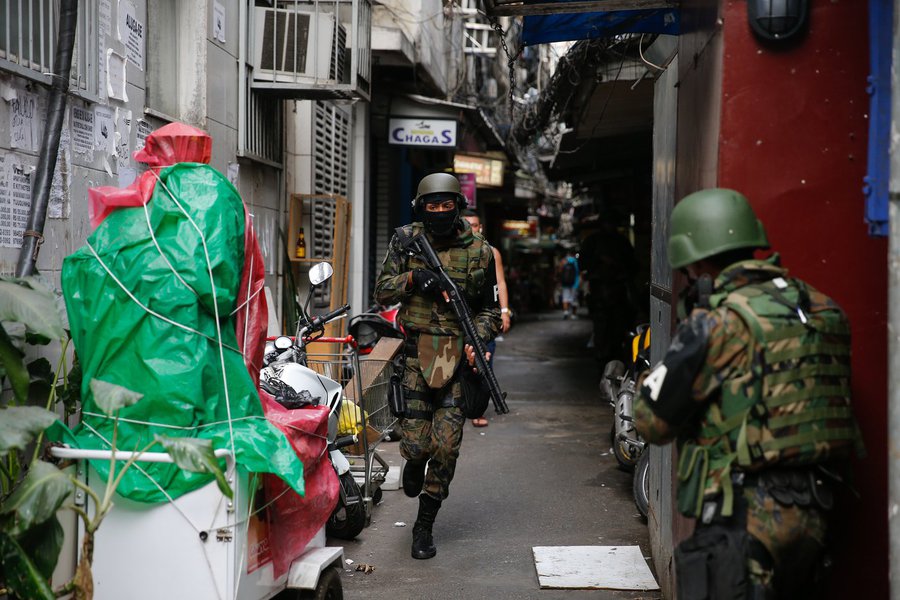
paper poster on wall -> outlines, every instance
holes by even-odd
[[[477,208],[477,188],[476,173],[457,173],[456,176],[460,184],[461,192],[467,199],[468,203],[468,208],[473,210]]]
[[[11,147],[37,153],[39,148],[38,117],[38,96],[21,90],[17,90],[14,98],[9,102],[10,135]]]
[[[239,163],[229,163],[227,166],[226,176],[229,182],[236,188],[238,188],[239,182],[239,177],[240,167]]]
[[[99,17],[98,22],[98,64],[102,66],[98,70],[98,93],[101,103],[106,101],[108,97],[107,91],[106,62],[106,50],[107,46],[106,41],[111,32],[112,8],[112,0],[100,0],[98,6]]]
[[[214,0],[213,9],[213,38],[222,43],[226,43],[225,34],[225,7],[219,2]]]
[[[153,125],[142,119],[138,119],[136,125],[136,139],[134,151],[140,151],[144,147],[147,136],[153,131]]]
[[[112,155],[115,150],[114,142],[115,126],[115,110],[109,107],[99,106],[94,106],[94,149],[108,155]]]
[[[32,175],[35,167],[29,165],[16,163],[14,155],[6,154],[0,162],[0,246],[18,248],[22,247],[22,235],[27,225],[31,204]]]
[[[69,192],[71,185],[72,162],[70,149],[71,145],[71,138],[68,115],[66,116],[62,127],[56,163],[52,179],[47,217],[56,219],[68,217],[70,211]]]
[[[118,179],[118,183],[119,187],[126,187],[132,183],[137,174],[137,172],[131,160],[130,145],[130,141],[132,125],[132,110],[118,108],[116,112],[115,149]]]
[[[145,29],[145,23],[139,18],[139,14],[132,0],[119,0],[118,9],[118,39],[125,45],[127,60],[143,71],[143,64]]]
[[[0,153],[0,247],[14,247],[12,244],[12,207],[9,201],[10,188],[9,190],[8,162],[12,155]]]
[[[89,162],[93,160],[94,140],[94,112],[88,108],[75,105],[72,108],[71,114],[72,132],[72,148],[76,154],[87,154]]]
[[[127,82],[125,58],[111,49],[107,51],[107,91],[109,98],[127,102],[128,100],[126,89]]]

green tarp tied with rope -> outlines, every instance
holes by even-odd
[[[233,450],[237,464],[252,472],[270,472],[279,476],[299,493],[303,493],[303,467],[284,435],[264,418],[258,396],[238,346],[234,320],[244,260],[245,209],[237,191],[218,171],[202,163],[179,163],[161,170],[150,201],[144,206],[114,210],[99,225],[84,246],[63,261],[62,284],[73,339],[83,369],[82,422],[73,432],[78,448],[109,450],[115,421],[98,408],[88,383],[95,378],[144,394],[140,402],[120,410],[116,446],[125,452],[143,448],[154,439],[154,434],[212,439],[214,447]],[[117,492],[135,501],[154,503],[170,500],[213,481],[210,474],[186,472],[171,464],[141,462],[126,474]],[[109,461],[92,461],[92,465],[104,478],[110,469]]]

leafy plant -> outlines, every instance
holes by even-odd
[[[12,397],[8,405],[0,409],[0,595],[11,594],[22,599],[48,600],[73,592],[77,600],[90,600],[93,596],[92,560],[95,533],[112,507],[116,490],[124,475],[144,453],[158,446],[170,454],[175,464],[185,470],[213,474],[221,491],[231,499],[233,495],[209,440],[159,436],[120,464],[113,458],[105,487],[101,493],[50,462],[39,459],[45,446],[43,435],[59,419],[53,410],[60,401],[68,414],[75,408],[81,383],[77,362],[61,384],[56,383],[66,374],[66,355],[68,336],[63,326],[59,300],[42,281],[32,278],[23,280],[0,280],[0,380],[9,381]],[[56,513],[61,509],[69,509],[78,514],[83,523],[82,549],[74,578],[60,589],[54,591],[49,583],[63,544],[63,530]],[[88,383],[98,407],[115,420],[110,455],[116,457],[119,410],[141,401],[142,394],[108,382],[93,379]],[[47,345],[53,341],[59,342],[61,355],[55,372],[45,358],[25,363],[29,344]],[[70,501],[76,488],[83,490],[92,503],[91,511]]]

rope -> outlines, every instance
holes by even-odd
[[[197,232],[203,248],[213,296],[213,307],[218,345],[222,380],[223,384],[230,439],[231,453],[236,459],[236,452],[234,442],[234,436],[227,377],[224,359],[224,350],[221,331],[221,326],[217,302],[215,296],[215,280],[213,275],[209,253],[205,237],[202,231],[191,216],[172,193],[156,172],[152,171],[155,178],[172,201],[182,212]]]
[[[149,314],[177,327],[189,332],[203,337],[212,342],[217,342],[217,340],[210,336],[186,325],[177,322],[151,309],[134,296],[116,276],[99,255],[88,240],[85,244],[109,276],[131,300]],[[223,346],[241,355],[240,350],[229,345],[226,344]]]

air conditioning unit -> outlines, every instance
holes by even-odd
[[[262,82],[292,84],[339,83],[343,81],[347,33],[333,13],[315,11],[314,6],[301,6],[288,9],[255,7],[254,63],[253,80]]]

